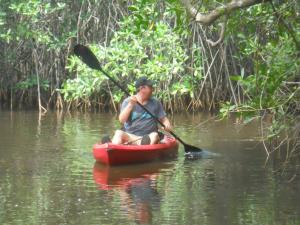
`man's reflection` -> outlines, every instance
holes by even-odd
[[[158,178],[160,169],[165,168],[169,168],[173,164],[159,163],[155,163],[136,166],[108,167],[96,163],[93,171],[94,179],[100,189],[105,190],[116,190],[120,196],[121,201],[120,204],[123,212],[128,215],[130,221],[143,224],[149,224],[152,220],[152,211],[160,207],[161,197],[157,190],[157,178]]]
[[[152,219],[152,211],[155,207],[159,207],[160,199],[159,193],[156,188],[156,181],[157,175],[151,175],[146,177],[140,178],[132,179],[125,185],[120,188],[121,204],[122,208],[128,213],[129,219],[139,223],[146,224],[151,223]]]

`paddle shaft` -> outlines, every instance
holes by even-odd
[[[117,86],[128,96],[131,96],[129,92],[112,77],[100,67],[99,70],[106,76]],[[165,125],[155,116],[143,105],[139,102],[137,102],[138,105],[149,114],[151,114],[149,115],[157,121],[161,126],[165,127]],[[169,133],[181,143],[184,145],[186,145],[186,143],[181,139],[172,131],[168,131]]]

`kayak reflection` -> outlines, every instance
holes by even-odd
[[[157,174],[163,170],[172,168],[175,164],[172,162],[165,162],[157,161],[155,162],[132,165],[110,166],[95,162],[93,170],[93,175],[95,183],[97,184],[99,189],[108,190],[117,187],[123,186],[133,182],[134,183],[140,179],[138,178],[148,178],[152,176]]]
[[[161,197],[157,189],[157,179],[161,170],[172,168],[174,163],[162,162],[154,162],[152,163],[112,167],[97,163],[94,164],[93,173],[94,180],[100,190],[115,190],[120,196],[122,211],[127,215],[129,220],[139,223],[148,224],[152,222],[152,210],[160,208]]]

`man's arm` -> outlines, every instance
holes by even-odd
[[[158,102],[158,117],[161,123],[164,124],[164,129],[167,131],[171,131],[172,129],[171,123],[170,122],[166,115],[166,112],[165,112],[163,107],[161,103],[162,102]]]
[[[165,127],[163,128],[167,131],[171,131],[172,129],[172,128],[171,124],[169,120],[166,116],[161,119],[160,120],[164,125]]]
[[[122,111],[121,109],[121,112],[119,116],[119,121],[123,124],[127,121],[128,121],[129,118],[133,108],[137,102],[137,100],[136,96],[131,96],[128,103]]]

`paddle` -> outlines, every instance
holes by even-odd
[[[74,51],[75,55],[79,57],[83,62],[91,68],[100,71],[106,76],[118,87],[128,96],[130,96],[130,93],[113,78],[106,72],[101,67],[100,63],[96,57],[90,49],[83,45],[79,44],[74,47]],[[193,157],[198,155],[203,151],[200,148],[187,144],[172,131],[168,132],[181,143],[184,147],[185,152],[189,157]],[[165,127],[163,123],[156,117],[146,108],[141,104],[142,103],[137,102],[138,105],[143,108],[146,112],[150,114],[150,116],[156,120],[162,127]]]

